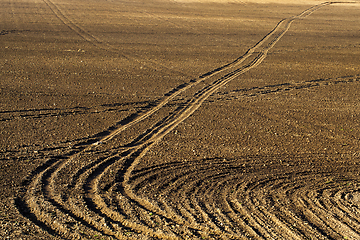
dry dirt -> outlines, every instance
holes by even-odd
[[[17,0],[0,0],[0,97],[0,190],[0,239],[360,239],[360,2],[282,1],[158,0]]]

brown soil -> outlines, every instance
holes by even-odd
[[[0,238],[5,239],[360,239],[360,37],[359,24],[360,2],[352,2],[288,1],[154,0],[116,1],[2,0],[0,4],[1,99],[0,108],[0,224]]]

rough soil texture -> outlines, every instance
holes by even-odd
[[[175,1],[137,0],[133,1],[77,0],[0,0],[0,98],[0,239],[360,239],[360,2],[280,1]]]

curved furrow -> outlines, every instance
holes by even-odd
[[[246,68],[241,70],[242,71],[235,70],[233,74],[228,75],[224,78],[217,84],[216,84],[199,96],[199,98],[192,101],[180,113],[172,122],[168,123],[164,126],[160,126],[157,128],[159,132],[154,134],[154,132],[148,133],[154,135],[147,142],[154,142],[158,141],[165,135],[178,125],[181,122],[193,113],[196,109],[200,107],[201,103],[212,94],[220,87],[224,85],[238,75],[256,66],[264,59],[268,50],[273,46],[274,42],[271,44],[251,62]],[[163,106],[170,100],[176,96],[181,93],[181,91],[177,91],[151,110],[142,116],[133,120],[127,124],[116,130],[109,135],[103,138],[100,142],[102,143],[111,140],[114,136],[118,134],[127,128],[145,119],[154,113]],[[272,32],[261,41],[255,47],[249,51],[247,55],[239,61],[240,63],[248,57],[253,53],[255,49],[262,45],[270,36],[274,34],[275,30],[281,26],[280,23]],[[64,161],[62,165],[54,173],[54,177],[51,179],[56,179],[56,175],[70,162],[77,157],[81,153],[79,153],[69,158],[68,161]],[[86,148],[83,152],[90,150],[93,146],[89,146],[91,147]],[[52,197],[57,198],[59,203],[59,196],[54,196]],[[56,184],[53,180],[51,185]],[[186,91],[186,87],[181,90]],[[124,175],[129,177],[129,174]]]
[[[318,234],[313,228],[309,227],[310,223],[305,219],[297,209],[298,209],[293,202],[298,200],[304,192],[302,191],[303,181],[300,176],[296,181],[287,181],[286,175],[285,177],[276,178],[276,184],[270,186],[271,192],[270,196],[267,196],[269,203],[274,207],[271,210],[275,215],[278,218],[290,228],[294,229],[299,234],[305,236],[317,236],[317,239],[320,239]],[[302,172],[301,174],[304,178],[308,177],[306,172]],[[277,191],[280,187],[283,191]],[[284,198],[285,199],[290,202],[284,202]]]
[[[218,184],[214,182],[207,182],[206,180],[212,179],[212,174],[206,171],[202,173],[198,172],[194,174],[201,174],[202,178],[198,181],[205,182],[199,186],[199,191],[196,192],[196,195],[188,196],[188,184],[184,185],[184,186],[181,190],[183,194],[180,199],[189,199],[188,201],[192,203],[187,206],[181,202],[177,204],[179,208],[188,208],[190,212],[191,206],[200,206],[196,210],[201,215],[203,219],[202,221],[206,224],[212,227],[213,231],[224,232],[230,235],[236,236],[232,230],[228,231],[225,229],[225,225],[216,218],[217,213],[212,210],[215,208],[210,208],[208,205],[212,203],[214,199],[210,198],[203,199],[206,195],[206,190],[209,190],[214,187],[214,183],[216,185]],[[195,182],[195,186],[200,185]],[[198,197],[203,196],[202,198]],[[208,195],[211,196],[213,195]]]
[[[265,186],[275,180],[271,178],[265,178],[251,184],[249,188],[247,188],[245,196],[243,198],[243,204],[246,209],[246,211],[250,213],[250,215],[254,222],[255,222],[262,227],[257,230],[267,239],[277,238],[275,236],[280,236],[284,237],[288,235],[278,229],[282,226],[282,222],[275,218],[273,220],[270,216],[265,215],[262,209],[264,206],[260,204],[260,202],[264,196],[257,196],[259,191],[267,191]],[[290,238],[296,239],[298,238],[294,235]],[[260,188],[260,190],[257,189]]]
[[[338,207],[334,206],[331,200],[333,198],[326,194],[329,190],[331,192],[338,191],[344,187],[337,183],[336,186],[331,186],[331,188],[327,188],[321,189],[320,193],[317,197],[315,202],[319,208],[315,209],[318,211],[317,214],[323,216],[323,221],[327,221],[330,228],[335,232],[342,235],[344,237],[350,237],[356,239],[360,237],[356,228],[351,227],[346,220],[339,215],[340,211]]]
[[[104,167],[102,167],[107,169],[97,169],[96,173],[89,175],[85,181],[87,184],[87,190],[85,190],[85,195],[88,200],[87,201],[86,205],[94,211],[94,209],[99,209],[101,213],[109,222],[114,221],[121,221],[124,225],[129,226],[136,231],[141,232],[145,232],[151,236],[162,238],[167,238],[167,235],[159,231],[153,231],[152,229],[157,228],[154,224],[153,220],[142,221],[140,216],[158,215],[165,219],[169,222],[176,222],[185,226],[195,228],[189,224],[186,224],[186,219],[184,222],[184,217],[178,217],[173,220],[167,217],[168,214],[162,210],[152,204],[150,200],[145,202],[143,198],[140,203],[136,203],[134,206],[130,205],[127,208],[131,209],[131,213],[128,214],[133,222],[128,222],[124,223],[125,219],[124,219],[106,203],[100,191],[99,185],[102,177],[106,176],[106,173],[113,163],[106,163]],[[170,235],[170,239],[175,237]],[[92,208],[91,205],[95,205]],[[115,161],[119,162],[118,160]]]
[[[106,198],[103,198],[99,185],[101,180],[104,176],[110,169],[115,162],[120,163],[126,161],[125,157],[126,158],[131,158],[132,154],[136,154],[136,150],[123,157],[113,156],[105,161],[97,165],[91,173],[87,172],[82,176],[82,180],[78,182],[77,187],[79,189],[84,189],[84,204],[89,210],[94,212],[98,215],[102,216],[106,222],[118,225],[126,226],[128,228],[138,232],[148,232],[148,234],[157,237],[165,237],[160,233],[152,230],[145,222],[133,217],[141,213],[135,213],[139,211],[139,210],[133,207],[131,203],[127,202],[123,202],[123,204],[128,204],[127,208],[132,209],[132,212],[125,215],[119,214],[119,212],[115,210],[115,212],[106,202]],[[140,211],[145,211],[141,206]],[[128,219],[131,218],[131,221]]]
[[[288,173],[278,173],[274,164],[274,174],[270,176],[262,173],[263,166],[256,163],[257,155],[253,160],[251,170],[243,166],[245,159],[236,159],[225,163],[220,159],[212,159],[202,162],[191,162],[167,164],[137,170],[138,164],[150,148],[196,111],[206,99],[229,82],[258,65],[266,58],[267,54],[288,30],[294,20],[306,17],[329,2],[315,6],[296,16],[280,21],[275,28],[245,54],[231,63],[205,74],[183,87],[176,88],[153,108],[111,132],[99,141],[32,174],[24,188],[24,193],[17,198],[18,208],[24,215],[32,215],[28,218],[50,233],[66,239],[80,239],[99,234],[106,237],[121,239],[127,238],[180,239],[187,237],[195,239],[204,237],[222,239],[245,239],[249,237],[260,239],[304,239],[309,231],[320,237],[329,238],[360,238],[357,228],[359,224],[359,205],[343,190],[339,184],[325,185],[321,182],[330,176],[330,172],[294,172],[290,167]],[[116,136],[125,130],[139,124],[155,114],[181,94],[187,99],[187,103],[175,110],[170,110],[143,133],[135,138],[129,145],[116,141]],[[102,44],[96,38],[74,25],[48,0],[44,0],[61,20],[86,40]],[[306,219],[310,226],[303,224],[292,228],[297,219]],[[78,222],[80,226],[75,230],[63,221]],[[280,212],[276,213],[270,209],[273,202]],[[356,212],[352,214],[347,205],[355,206]],[[111,151],[107,150],[107,143],[111,143],[115,146]],[[353,192],[358,191],[355,184],[349,187]],[[205,87],[198,86],[200,82],[205,83]],[[189,90],[196,92],[187,96]],[[144,196],[145,192],[153,196]],[[354,177],[354,182],[360,180]]]
[[[167,183],[163,184],[159,182],[161,185],[155,188],[163,190],[160,192],[153,192],[157,196],[164,196],[163,201],[158,204],[162,206],[168,211],[179,215],[185,220],[189,222],[189,226],[195,227],[203,232],[209,232],[211,229],[200,223],[205,223],[207,218],[205,214],[195,214],[200,212],[195,209],[192,209],[183,202],[173,201],[176,199],[187,199],[186,194],[187,189],[193,185],[193,184],[198,185],[199,182],[204,181],[206,177],[199,179],[195,176],[196,172],[188,171],[180,176],[176,176]],[[191,200],[189,201],[192,203],[194,202]]]
[[[306,232],[312,232],[308,229],[304,230],[304,226],[297,215],[292,212],[290,207],[291,203],[290,202],[291,196],[299,191],[302,185],[302,177],[298,177],[294,179],[290,176],[283,176],[272,179],[263,186],[261,187],[268,190],[267,194],[258,196],[257,199],[262,200],[258,205],[263,206],[269,206],[276,207],[277,211],[273,211],[273,209],[265,210],[265,215],[271,216],[275,226],[279,226],[279,235],[288,236],[287,238],[302,239],[301,235]],[[274,195],[278,196],[277,201],[273,201],[267,202],[266,200],[270,199],[274,199]]]
[[[192,199],[188,196],[192,191],[196,189],[196,186],[201,186],[200,182],[203,182],[207,179],[211,178],[211,173],[208,173],[209,169],[204,166],[194,170],[188,170],[180,176],[175,174],[175,176],[165,182],[163,181],[168,176],[173,174],[168,170],[174,171],[176,174],[177,169],[174,169],[170,166],[167,168],[162,167],[163,171],[161,172],[165,178],[163,179],[158,177],[157,181],[149,181],[149,185],[150,184],[160,190],[152,193],[152,195],[163,196],[167,196],[164,198],[159,198],[159,202],[163,199],[185,199],[190,204],[186,204],[186,202],[162,202],[158,205],[166,205],[167,209],[171,208],[173,212],[180,215],[194,226],[199,225],[195,222],[213,224],[213,219],[209,218],[209,213],[207,213],[203,210],[194,209],[190,206],[196,204],[197,199]],[[148,179],[152,179],[159,174],[155,171],[151,172],[151,170],[148,175]],[[206,174],[206,176],[202,176],[200,180],[197,176],[199,174]],[[222,230],[216,227],[214,230],[217,231]],[[208,184],[203,187],[207,188]],[[143,178],[147,175],[142,175]],[[170,181],[173,184],[169,185]],[[214,228],[217,225],[213,225]],[[141,184],[145,185],[143,182]],[[138,190],[140,192],[144,191]]]
[[[289,196],[290,195],[284,195],[283,198],[290,199],[289,203],[285,204],[281,203],[279,208],[281,211],[277,215],[285,220],[289,225],[303,236],[307,238],[312,237],[316,237],[316,239],[326,239],[326,234],[313,223],[311,218],[306,217],[306,214],[301,210],[302,208],[296,202],[300,202],[301,196],[306,192],[301,188],[302,184],[301,182],[297,187],[297,191],[293,195]],[[286,189],[283,190],[286,191]]]
[[[358,227],[360,223],[357,219],[353,218],[348,212],[350,211],[347,209],[341,208],[337,203],[336,201],[338,197],[337,196],[341,195],[345,192],[343,190],[344,186],[343,185],[339,191],[334,191],[334,189],[330,189],[324,192],[326,193],[322,196],[324,204],[327,208],[327,211],[332,212],[339,223],[337,224],[341,224],[345,225],[345,227],[349,229],[346,233],[347,234],[351,233],[351,237],[358,238],[360,238],[360,231]]]
[[[249,197],[244,199],[244,206],[255,206],[249,210],[256,216],[260,219],[266,219],[267,223],[267,226],[271,226],[271,230],[277,232],[277,234],[286,238],[299,239],[299,236],[293,231],[292,226],[289,226],[289,224],[281,218],[278,217],[272,213],[272,209],[274,206],[271,201],[269,205],[267,202],[271,195],[267,193],[273,189],[274,187],[278,193],[279,182],[287,184],[288,180],[287,177],[277,176],[273,178],[265,178],[258,182],[248,189]],[[269,234],[275,234],[268,230],[267,230]],[[264,206],[269,206],[269,209],[264,208]],[[281,202],[285,201],[281,198]]]
[[[120,229],[130,229],[125,225],[121,222],[116,222],[112,224],[107,221],[107,216],[100,213],[91,201],[86,194],[87,192],[87,187],[86,183],[87,177],[91,177],[92,175],[97,173],[98,169],[105,165],[110,161],[113,161],[116,156],[111,156],[108,158],[102,159],[80,176],[75,186],[73,186],[71,190],[74,193],[66,197],[66,201],[63,201],[62,204],[79,218],[86,222],[91,226],[94,226],[103,235],[114,236],[112,237],[120,238],[122,235]],[[59,192],[51,195],[52,198],[56,199]],[[72,168],[69,166],[70,170]],[[57,200],[60,201],[60,199]]]
[[[230,219],[232,219],[233,222],[235,226],[234,227],[241,229],[243,235],[253,238],[259,238],[260,236],[259,232],[256,227],[256,226],[249,224],[249,222],[250,216],[248,212],[245,212],[238,200],[237,194],[238,193],[234,190],[237,189],[239,185],[243,184],[243,182],[238,183],[240,181],[235,178],[233,178],[231,182],[235,182],[232,184],[229,183],[229,185],[225,190],[224,194],[225,198],[223,202],[220,203],[224,205],[224,206],[226,210],[226,213]]]
[[[204,219],[204,223],[211,224],[212,228],[216,231],[222,231],[227,227],[226,224],[222,223],[219,217],[224,220],[228,218],[223,214],[218,211],[214,212],[212,207],[214,204],[213,200],[215,191],[219,188],[219,183],[217,180],[218,174],[211,173],[215,171],[215,170],[206,169],[204,164],[203,169],[200,168],[198,171],[192,171],[193,176],[205,174],[200,181],[204,182],[204,180],[209,179],[213,180],[206,184],[198,184],[194,179],[195,183],[194,186],[198,186],[198,190],[196,190],[196,194],[199,194],[202,196],[211,196],[207,199],[199,202],[196,195],[191,200],[190,202],[197,205],[197,212],[202,213]],[[173,199],[190,199],[186,195],[188,186],[192,184],[188,182],[196,176],[182,181],[181,179],[182,184],[175,188],[174,194],[180,193],[181,196],[171,195],[170,198]],[[185,206],[186,205],[176,202],[175,203],[175,207],[182,209],[187,209],[189,213],[189,205]],[[184,175],[189,175],[189,171],[185,171]],[[221,178],[229,175],[225,173]],[[177,212],[181,214],[185,212],[179,210],[180,211]],[[213,202],[210,206],[209,202]],[[234,234],[234,233],[230,231],[230,234]],[[165,175],[169,174],[166,171]],[[183,183],[186,182],[186,184]]]
[[[244,235],[244,232],[238,232],[238,227],[236,223],[228,214],[229,209],[227,207],[224,203],[225,201],[227,191],[223,191],[227,189],[228,180],[226,176],[229,174],[224,174],[224,176],[221,176],[221,180],[217,180],[217,182],[216,187],[213,188],[210,193],[212,197],[212,198],[208,199],[207,204],[208,202],[209,208],[213,209],[213,212],[218,225],[220,225],[224,230],[224,231],[229,233],[230,234],[235,235],[239,234]],[[222,191],[219,189],[223,189]]]
[[[323,207],[319,202],[319,198],[318,193],[311,191],[306,194],[312,199],[305,198],[304,201],[306,201],[307,205],[307,209],[304,209],[305,213],[308,217],[321,233],[324,236],[326,236],[331,239],[337,238],[341,238],[348,237],[345,235],[341,236],[342,234],[341,235],[342,230],[337,227],[334,223],[336,222],[335,218],[332,213],[329,212],[323,209]]]
[[[52,173],[56,168],[57,165],[62,164],[59,162],[55,162],[52,166],[41,172],[34,178],[29,187],[26,193],[22,198],[24,199],[24,204],[29,208],[28,210],[34,215],[37,220],[41,222],[47,227],[60,236],[67,239],[74,239],[81,238],[77,232],[73,232],[73,230],[62,222],[64,219],[69,222],[78,222],[84,225],[85,228],[88,228],[87,231],[92,232],[99,233],[99,230],[91,224],[89,224],[85,221],[84,221],[71,211],[65,208],[65,206],[47,197],[47,190],[45,189]],[[58,222],[56,218],[62,219]]]
[[[360,190],[360,186],[352,185],[352,189],[348,189],[348,191],[346,192],[340,192],[336,195],[341,195],[336,198],[336,199],[332,200],[334,201],[334,205],[336,204],[343,215],[348,219],[347,221],[355,228],[357,227],[356,226],[360,225],[359,202],[359,200],[358,199],[356,203],[352,201],[353,197],[352,196],[350,201],[349,195],[350,196],[359,195]],[[359,233],[359,230],[356,231]]]
[[[310,174],[310,176],[305,173],[301,173],[301,175],[297,176],[295,179],[291,180],[296,182],[290,182],[290,183],[280,187],[284,190],[284,198],[291,199],[296,199],[301,198],[301,194],[307,194],[303,192],[299,193],[300,192],[302,188],[307,187],[303,181],[306,179],[308,182],[312,181],[311,176]],[[287,221],[291,224],[293,224],[294,229],[295,229],[300,232],[304,232],[301,228],[304,226],[297,224],[296,219],[286,218],[286,222]],[[287,205],[286,203],[284,207],[285,208],[284,212],[286,212],[286,210],[291,210],[288,212],[292,212],[290,207],[292,204],[290,200]],[[298,193],[296,197],[292,197],[292,195]],[[301,177],[302,174],[306,174],[302,176]],[[305,232],[309,232],[308,230]],[[290,206],[285,206],[288,205]]]
[[[321,232],[321,235],[325,236],[329,234],[327,230],[326,232],[323,227],[318,227],[315,225],[322,226],[325,224],[321,224],[314,222],[309,221],[310,219],[317,219],[316,215],[324,215],[324,212],[327,212],[327,214],[325,213],[326,218],[329,218],[329,211],[328,207],[333,208],[333,206],[326,205],[320,204],[316,200],[317,194],[313,192],[311,194],[308,201],[304,203],[303,197],[310,193],[305,188],[310,188],[309,184],[312,179],[309,179],[309,175],[304,175],[304,179],[299,179],[300,184],[294,185],[297,187],[287,188],[285,189],[287,198],[292,200],[290,205],[287,210],[285,204],[285,211],[280,211],[282,215],[288,212],[293,213],[299,215],[303,222],[306,223],[317,231]],[[303,226],[300,221],[297,227],[301,232],[305,232],[309,233],[309,230],[302,230]],[[322,183],[318,181],[315,181],[312,186],[317,187],[315,186]],[[329,220],[323,219],[323,222],[329,222]],[[313,218],[311,218],[309,214],[311,211]],[[335,237],[330,234],[329,237]],[[334,215],[330,218],[334,219]],[[321,175],[322,179],[325,177]],[[320,191],[324,191],[322,188]],[[297,221],[292,221],[295,223]],[[328,230],[331,228],[329,226]],[[315,191],[319,191],[318,189]],[[310,206],[314,206],[313,208]],[[307,181],[307,183],[304,182]]]
[[[239,234],[228,230],[232,226],[237,227],[241,226],[245,229],[238,219],[241,215],[247,226],[252,226],[252,231],[248,229],[248,237],[251,233],[258,238],[268,238],[276,236],[283,236],[284,238],[301,239],[311,236],[318,236],[318,240],[324,237],[333,238],[340,235],[334,235],[333,231],[340,233],[340,229],[333,229],[329,226],[334,226],[334,223],[328,223],[340,221],[332,216],[332,220],[327,220],[325,225],[325,219],[317,216],[320,215],[330,218],[331,215],[322,213],[329,207],[322,207],[316,202],[319,197],[317,192],[324,192],[324,188],[318,187],[322,185],[323,180],[330,176],[327,172],[320,173],[304,172],[282,174],[271,177],[258,177],[257,182],[243,182],[237,185],[235,180],[237,176],[230,165],[225,170],[225,168],[215,173],[211,168],[205,169],[206,164],[194,164],[194,166],[189,164],[188,168],[198,168],[198,171],[186,171],[182,173],[185,175],[190,175],[190,177],[186,178],[187,184],[180,184],[169,197],[172,198],[185,199],[192,204],[174,202],[174,206],[180,209],[182,208],[186,209],[187,213],[194,212],[203,212],[208,216],[203,219],[210,223],[215,230],[221,230],[234,235]],[[166,166],[162,165],[164,177],[170,174],[169,169],[177,173],[177,168],[172,169],[170,165]],[[272,205],[267,203],[270,198],[274,199],[276,209],[280,210],[278,214],[273,214]],[[211,182],[199,184],[198,177],[191,177],[191,174],[203,176],[201,180],[206,179]],[[348,237],[355,237],[354,228],[350,228],[345,231]],[[306,205],[301,203],[309,192],[312,192]],[[156,182],[152,182],[152,189],[158,189],[157,186],[161,185],[162,181]],[[149,178],[153,177],[149,168],[143,171],[149,174]],[[228,190],[217,192],[229,184]],[[225,223],[224,229],[219,228],[221,222]],[[198,200],[199,196],[206,196],[206,198],[200,201]],[[237,189],[236,195],[227,193],[233,191]],[[241,179],[248,178],[241,173]],[[184,214],[184,211],[177,211],[177,214]],[[231,199],[224,200],[227,196],[232,196]],[[140,174],[144,178],[148,174]],[[331,205],[331,209],[337,206]],[[266,223],[261,219],[267,219]],[[332,213],[336,213],[334,208]],[[138,171],[137,174],[143,173]],[[272,227],[270,230],[268,226]]]

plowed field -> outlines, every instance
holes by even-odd
[[[0,96],[0,238],[5,239],[360,239],[360,1],[323,2],[319,1],[278,1],[136,0],[132,1],[0,0],[0,65],[1,69]]]

